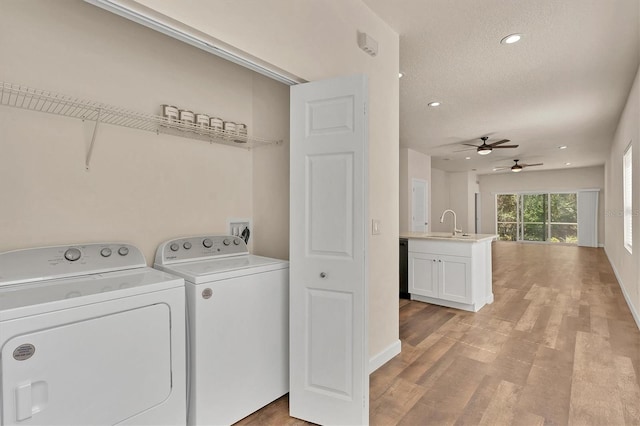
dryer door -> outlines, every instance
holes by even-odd
[[[156,304],[27,333],[12,338],[3,345],[1,354],[2,402],[2,425],[113,425],[162,403],[171,392],[170,309],[166,304]],[[33,318],[24,318],[16,321],[29,321]]]

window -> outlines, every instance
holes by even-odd
[[[496,228],[500,240],[507,241],[528,241],[577,244],[577,193],[546,193],[496,194]]]
[[[623,196],[624,202],[624,246],[631,254],[632,252],[632,194],[632,147],[630,143],[624,154],[623,161],[623,184],[624,192]]]

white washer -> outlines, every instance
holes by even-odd
[[[228,236],[201,236],[176,239],[163,243],[156,252],[155,267],[185,278],[187,299],[189,376],[188,425],[220,425],[234,423],[287,393],[289,389],[289,262],[249,254],[245,242],[238,237]]]
[[[36,248],[0,253],[0,424],[5,425],[182,425],[186,423],[186,376],[184,280],[147,267],[142,252],[132,245],[111,243],[93,244]]]

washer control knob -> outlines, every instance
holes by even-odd
[[[238,245],[240,244],[240,240],[239,238],[235,238],[233,242],[234,242],[234,245]]]
[[[205,248],[211,248],[213,244],[212,240],[208,238],[207,238],[203,240],[203,243],[202,243]]]
[[[79,249],[75,248],[70,248],[65,251],[64,256],[66,260],[73,262],[73,261],[77,261],[81,257],[81,253]]]
[[[223,243],[225,246],[229,246],[231,242],[229,239],[225,238],[223,241]]]
[[[112,252],[113,251],[109,248],[103,248],[100,252],[101,256],[106,258],[107,257],[111,256]]]
[[[175,252],[179,250],[179,245],[176,243],[172,243],[170,246],[170,250]]]
[[[183,245],[184,249],[188,250],[191,249],[192,245],[191,243],[187,241]]]
[[[124,256],[128,255],[129,251],[129,249],[125,246],[123,246],[118,249],[118,254],[122,256]]]

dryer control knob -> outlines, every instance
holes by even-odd
[[[205,248],[211,248],[213,244],[212,240],[208,238],[207,238],[203,240],[203,243],[202,243]]]
[[[179,250],[179,245],[176,243],[172,243],[170,246],[171,251],[174,251],[175,252]]]
[[[75,248],[70,248],[65,251],[64,256],[66,260],[71,261],[76,261],[81,258],[81,253],[79,249]]]
[[[122,256],[124,256],[128,255],[129,251],[129,249],[127,247],[123,246],[118,249],[118,254]]]
[[[234,245],[238,245],[240,244],[240,240],[239,238],[235,238],[233,242],[234,242]]]
[[[109,248],[103,248],[100,252],[101,256],[103,257],[107,257],[111,256],[112,252],[113,251]]]
[[[191,249],[192,245],[190,242],[185,242],[183,245],[184,249],[188,250]]]
[[[225,239],[224,238],[223,243],[225,246],[229,246],[231,242],[229,239]]]

